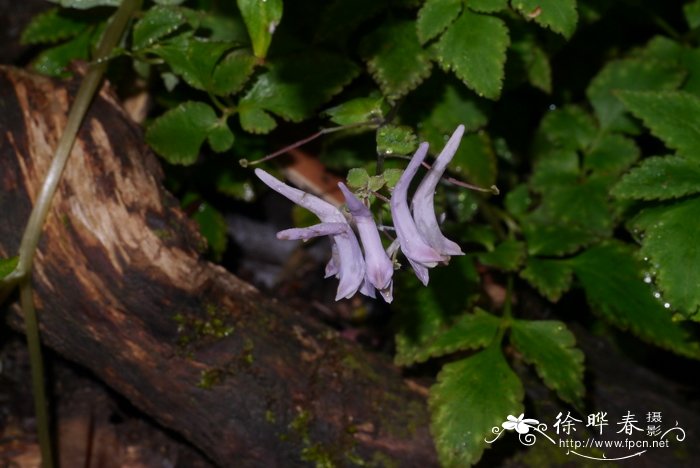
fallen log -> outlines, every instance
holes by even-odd
[[[140,128],[130,121],[108,89],[103,89],[88,113],[55,198],[36,257],[33,282],[43,342],[67,358],[82,365],[161,424],[178,432],[221,466],[259,467],[320,465],[327,462],[343,467],[363,458],[371,466],[429,467],[438,464],[430,435],[425,397],[408,385],[387,357],[368,353],[307,316],[266,297],[225,270],[200,258],[202,240],[175,200],[160,184],[162,173],[157,161],[145,146]],[[52,80],[9,67],[0,67],[0,256],[15,255],[23,229],[63,127],[76,83]],[[6,304],[13,326],[22,326],[19,306]]]

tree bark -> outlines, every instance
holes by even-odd
[[[141,130],[129,120],[107,88],[102,90],[86,117],[53,204],[36,258],[33,279],[43,343],[88,369],[160,423],[179,432],[221,466],[252,467],[299,466],[330,461],[341,467],[361,457],[371,466],[427,467],[436,465],[424,396],[407,384],[387,357],[370,354],[304,314],[266,297],[219,266],[204,261],[199,254],[203,240],[160,183],[163,174],[155,158],[144,145]],[[65,123],[76,82],[63,83],[4,66],[0,69],[0,256],[15,256],[26,221]],[[21,326],[21,312],[16,304],[11,306],[10,321]]]

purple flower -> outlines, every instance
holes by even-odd
[[[387,302],[392,302],[392,289],[393,263],[388,256],[382,245],[377,226],[369,209],[341,182],[338,185],[344,195],[348,209],[354,221],[358,231],[365,255],[366,273],[367,279],[371,286],[378,289]]]
[[[332,259],[333,265],[326,269],[326,274],[330,271],[338,276],[339,284],[335,300],[352,297],[363,285],[365,277],[365,265],[358,241],[342,213],[333,205],[313,195],[294,188],[283,183],[261,169],[256,169],[255,173],[265,184],[291,201],[309,210],[319,217],[322,223],[306,228],[299,228],[291,229],[278,233],[278,238],[289,239],[308,239],[314,237],[326,235],[332,236],[337,254],[337,261]]]
[[[412,199],[412,208],[414,220],[419,233],[426,242],[440,254],[444,256],[463,255],[461,248],[454,242],[444,237],[439,227],[434,208],[434,195],[437,185],[447,166],[454,156],[464,133],[464,125],[459,125],[419,185]]]
[[[407,203],[408,189],[413,178],[428,152],[428,143],[422,143],[406,168],[395,187],[390,202],[393,221],[401,250],[414,268],[416,274],[423,284],[427,284],[427,268],[434,267],[437,263],[446,259],[425,241],[420,234],[412,217]]]

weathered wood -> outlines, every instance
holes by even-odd
[[[103,90],[88,114],[49,215],[34,268],[35,297],[45,344],[84,366],[162,424],[179,432],[222,466],[251,467],[295,466],[328,459],[342,467],[357,456],[381,465],[390,460],[403,467],[436,465],[424,397],[410,389],[386,357],[369,354],[306,316],[269,299],[222,268],[202,260],[197,250],[202,241],[175,201],[160,185],[161,172],[157,161],[145,147],[140,129],[128,120],[108,91]],[[63,84],[13,68],[0,67],[0,255],[13,255],[65,121],[75,83]],[[19,324],[20,312],[15,304],[10,313]]]

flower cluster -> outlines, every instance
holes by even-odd
[[[413,196],[410,210],[408,204],[408,190],[413,178],[427,155],[428,143],[421,144],[395,186],[390,201],[391,213],[397,238],[385,251],[382,244],[376,223],[369,209],[341,182],[339,186],[345,198],[347,209],[360,237],[362,249],[346,216],[335,206],[313,195],[287,185],[260,169],[256,169],[255,173],[265,184],[291,201],[311,211],[320,219],[321,223],[305,228],[294,228],[281,231],[276,235],[280,239],[308,239],[321,236],[332,236],[332,257],[326,268],[326,277],[335,276],[340,280],[335,300],[352,297],[357,291],[374,298],[377,290],[388,303],[392,301],[394,263],[391,258],[399,247],[408,260],[419,280],[427,286],[429,278],[428,269],[449,260],[451,256],[464,254],[459,246],[444,236],[440,230],[434,208],[434,195],[437,185],[458,147],[465,129],[461,124],[449,139],[446,145],[420,183]]]

